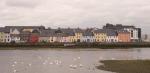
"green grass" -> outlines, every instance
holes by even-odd
[[[99,61],[105,65],[97,66],[98,69],[114,72],[119,73],[150,73],[150,60],[106,60],[102,61]]]

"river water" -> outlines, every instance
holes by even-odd
[[[85,49],[61,49],[57,50],[53,49],[47,50],[42,50],[42,47],[41,50],[0,50],[0,73],[113,73],[111,72],[105,71],[96,69],[95,65],[96,66],[100,65],[99,61],[102,60],[134,60],[139,59],[141,60],[150,59],[150,48],[143,48],[125,49]]]

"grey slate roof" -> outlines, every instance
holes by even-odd
[[[3,27],[0,27],[0,32],[8,33],[11,32]]]
[[[43,26],[5,26],[5,30],[6,29],[10,31],[10,28],[12,30],[16,29],[21,32],[23,29],[28,29],[41,30],[45,29],[45,27]]]
[[[61,29],[62,32],[69,36],[74,36],[75,34],[73,29]]]
[[[106,33],[106,30],[104,29],[98,29],[93,31],[95,33]]]
[[[53,36],[57,37],[64,36],[74,36],[75,35],[73,29],[44,29],[46,30],[41,30],[40,36],[46,37]]]
[[[117,31],[110,29],[106,29],[107,36],[117,36],[118,35]]]
[[[117,30],[117,33],[131,33],[126,30]]]
[[[87,29],[83,31],[83,36],[94,36],[94,33],[91,31],[94,29]]]
[[[31,32],[27,31],[21,31],[20,35],[21,34],[31,34]]]
[[[46,30],[41,30],[40,36],[43,37],[45,37],[54,36],[55,30],[51,29],[44,29]]]
[[[85,31],[83,34],[83,36],[93,36],[95,35],[91,32]]]
[[[74,29],[66,28],[68,29],[62,28],[58,28],[60,29],[55,29],[56,32],[57,30],[62,31],[60,32],[70,36],[74,36],[74,34],[75,36]]]
[[[82,29],[78,28],[73,30],[75,31],[73,32],[78,33],[83,33],[84,31]]]

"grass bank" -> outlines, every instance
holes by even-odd
[[[105,65],[97,66],[98,69],[114,72],[119,73],[150,73],[150,60],[107,60],[103,61],[99,61]]]

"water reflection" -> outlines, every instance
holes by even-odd
[[[150,59],[150,49],[146,48],[142,48],[140,49],[113,49],[101,50],[97,49],[87,50],[1,50],[0,53],[0,71],[3,73],[113,73],[96,69],[95,66],[100,65],[99,60],[120,60],[145,59]]]

